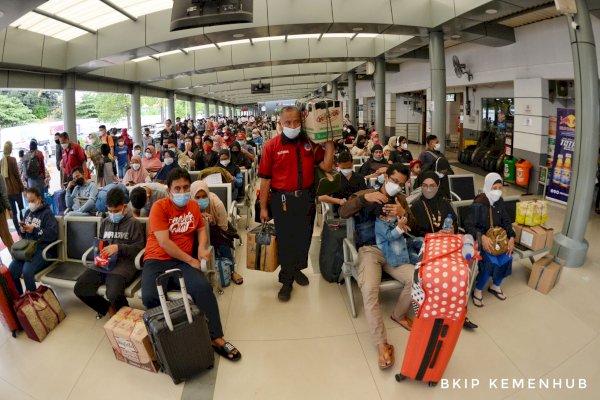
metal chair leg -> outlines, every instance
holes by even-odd
[[[347,276],[343,279],[345,279],[345,284],[350,303],[351,310],[351,314],[354,319],[355,317],[356,319],[357,315],[352,288],[352,280],[351,276]]]

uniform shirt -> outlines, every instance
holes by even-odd
[[[266,143],[261,158],[258,174],[260,178],[271,179],[271,187],[276,190],[289,191],[293,191],[301,189],[308,189],[314,185],[314,167],[324,160],[324,151],[322,147],[309,141],[307,138],[298,138],[294,140],[290,140],[284,135],[278,135]]]
[[[85,159],[85,156],[82,148],[79,144],[75,143],[71,143],[68,147],[62,151],[62,158],[61,162],[64,169],[66,175],[69,176],[71,175],[73,169],[77,167],[81,167]]]
[[[169,231],[169,237],[181,250],[187,254],[192,255],[193,246],[194,240],[197,230],[204,227],[204,222],[202,218],[201,211],[197,203],[192,200],[188,202],[186,206],[180,209],[175,206],[170,198],[164,198],[155,202],[151,209],[149,220],[149,230],[145,256],[145,260],[172,260],[173,258],[161,248],[155,235],[156,231]]]

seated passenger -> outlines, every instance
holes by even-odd
[[[145,150],[144,158],[142,160],[142,168],[143,168],[150,173],[154,173],[161,169],[162,165],[161,161],[157,156],[156,151],[154,145],[150,144]]]
[[[165,184],[167,180],[169,174],[172,170],[180,168],[178,164],[174,162],[175,158],[175,152],[169,149],[164,151],[163,158],[164,159],[162,168],[157,172],[153,179],[154,182],[158,183]]]
[[[168,141],[168,149],[173,153],[173,157],[175,160],[174,164],[178,165],[180,168],[188,170],[190,169],[190,160],[188,156],[184,153],[178,150],[177,141],[178,140],[172,139]],[[163,154],[163,158],[166,156]]]
[[[383,155],[386,160],[388,160],[389,165],[393,163],[391,162],[390,161],[390,156],[392,152],[396,150],[396,145],[397,137],[393,136],[388,139],[388,143],[383,147]]]
[[[72,172],[72,180],[67,184],[65,200],[67,208],[71,210],[67,215],[86,216],[95,214],[96,210],[95,206],[98,190],[95,182],[86,179],[83,169],[80,167],[76,167]]]
[[[490,277],[492,281],[488,291],[501,300],[507,300],[500,286],[504,278],[510,275],[512,271],[512,255],[515,239],[515,233],[512,227],[512,222],[508,216],[502,196],[503,182],[499,174],[491,173],[485,177],[484,192],[476,197],[470,207],[468,216],[465,223],[465,229],[467,233],[472,235],[480,244],[482,259],[479,263],[479,272],[473,296],[473,304],[478,307],[483,307],[483,297],[482,292]],[[498,256],[491,255],[494,250],[495,243],[485,234],[491,227],[500,227],[504,229],[509,239],[506,253]]]
[[[353,157],[366,157],[370,156],[370,151],[367,146],[367,142],[366,133],[363,129],[359,129],[357,138],[355,141],[354,145],[350,150]]]
[[[363,177],[357,173],[353,173],[353,161],[352,156],[347,150],[338,155],[337,168],[341,175],[341,190],[330,195],[325,195],[319,196],[319,201],[332,204],[334,205],[333,210],[335,215],[337,215],[339,207],[344,204],[351,195],[362,190],[368,189]]]
[[[213,167],[217,165],[219,161],[219,157],[217,152],[213,150],[213,141],[210,137],[206,137],[202,146],[202,150],[198,151],[195,158],[195,170],[200,171],[207,168]]]
[[[245,155],[244,151],[247,153],[247,150],[242,151],[239,142],[235,141],[230,145],[230,151],[231,159],[232,163],[241,168],[250,169],[252,166],[252,161]]]
[[[453,175],[454,173],[448,161],[445,157],[439,157],[433,164],[430,169],[421,169],[424,171],[432,171],[438,176],[440,180],[439,185],[439,191],[442,196],[448,200],[452,200],[449,183],[448,175]],[[420,174],[416,179],[414,183],[414,188],[421,187],[423,174]]]
[[[248,142],[246,138],[246,133],[244,129],[241,129],[237,136],[237,141],[239,144],[241,153],[247,157],[250,161],[250,162],[254,161],[255,157],[255,154],[253,146],[249,143]]]
[[[426,139],[427,148],[419,155],[419,159],[422,163],[422,170],[425,171],[433,169],[433,165],[438,158],[445,156],[439,151],[441,147],[439,140],[436,135],[429,135]]]
[[[121,307],[129,305],[124,293],[129,283],[134,279],[137,274],[134,262],[136,256],[145,246],[144,226],[132,216],[128,209],[125,196],[122,190],[118,188],[113,188],[108,192],[106,202],[109,216],[103,220],[100,226],[99,239],[105,241],[108,245],[102,249],[101,255],[106,258],[116,255],[116,263],[110,270],[93,264],[78,278],[74,288],[75,295],[91,308],[97,312],[97,318],[101,318],[108,313],[112,317]],[[108,300],[97,294],[98,287],[106,284],[106,296]]]
[[[219,158],[220,160],[218,166],[225,169],[231,176],[233,181],[232,188],[232,199],[237,200],[243,193],[243,186],[244,182],[243,175],[240,170],[240,169],[236,164],[231,162],[229,150],[224,149],[219,151]]]
[[[253,143],[257,145],[262,145],[263,143],[263,138],[260,132],[257,128],[255,128],[252,133]]]
[[[234,249],[233,234],[229,227],[227,211],[224,204],[216,194],[210,192],[209,188],[206,182],[199,180],[192,183],[191,188],[191,196],[198,204],[204,217],[207,217],[210,228],[210,243],[215,249],[216,253],[216,257],[221,257],[229,259],[232,263],[231,278],[233,282],[239,285],[243,283],[243,277],[234,270],[235,264],[235,260],[232,250]]]
[[[398,136],[400,137],[395,137],[395,142],[393,145],[395,149],[390,155],[389,159],[392,163],[396,163],[396,162],[405,164],[412,163],[413,159],[412,153],[408,149],[408,142],[407,138],[403,136]]]
[[[387,161],[383,156],[383,147],[378,144],[372,147],[371,154],[371,158],[364,163],[358,172],[368,180],[373,177],[377,177],[382,174],[387,170],[388,166]]]
[[[106,144],[102,143],[100,147],[100,151],[102,156],[97,166],[97,179],[98,187],[103,187],[107,185],[111,184],[118,180],[117,175],[117,170],[116,161],[111,158],[110,153],[110,147]]]
[[[50,262],[43,260],[42,253],[45,247],[58,239],[58,224],[49,205],[44,201],[42,192],[36,187],[26,189],[26,196],[29,207],[25,213],[24,219],[19,223],[22,238],[30,240],[38,240],[35,253],[30,261],[26,261],[13,259],[9,266],[10,273],[20,296],[24,293],[20,280],[22,275],[25,285],[26,291],[34,291],[36,287],[34,276],[38,272],[50,265]]]
[[[394,363],[394,348],[387,340],[386,330],[381,314],[381,307],[379,301],[379,292],[382,274],[382,270],[386,272],[399,282],[403,284],[403,288],[392,315],[400,322],[406,314],[411,302],[411,290],[414,272],[414,266],[406,264],[394,269],[387,263],[383,253],[377,246],[375,231],[375,222],[378,210],[382,210],[389,216],[400,218],[407,216],[409,225],[413,219],[409,213],[409,208],[405,198],[400,192],[401,186],[405,184],[408,178],[408,172],[406,167],[399,164],[392,164],[386,171],[384,178],[384,183],[379,191],[368,189],[352,195],[348,201],[340,207],[339,212],[341,218],[348,218],[354,216],[356,223],[358,258],[358,282],[363,298],[365,313],[371,334],[378,348],[379,358],[379,367],[383,369],[391,367]],[[395,204],[387,204],[390,197],[399,199]]]
[[[133,186],[140,183],[144,183],[150,180],[150,178],[146,170],[142,166],[142,161],[139,155],[134,155],[131,159],[131,167],[126,173],[123,182],[126,186]]]
[[[129,197],[133,215],[136,217],[148,217],[153,204],[160,199],[168,197],[167,189],[166,185],[154,182],[149,182],[136,185],[131,190]]]
[[[158,276],[170,269],[180,269],[186,282],[187,290],[194,302],[206,315],[213,346],[216,352],[229,360],[236,361],[241,358],[241,353],[232,345],[224,340],[218,305],[211,286],[201,269],[201,259],[208,260],[210,256],[207,244],[207,235],[199,205],[194,201],[190,201],[190,175],[186,170],[176,169],[170,172],[167,182],[169,197],[157,201],[151,209],[144,267],[142,273],[142,301],[147,308],[152,308],[160,305],[156,282]],[[199,244],[197,253],[192,252],[195,236]],[[168,286],[179,287],[179,282],[170,281]]]
[[[444,221],[447,216],[451,215],[454,227],[452,231],[443,233],[454,233],[458,231],[456,215],[448,199],[439,191],[440,183],[440,178],[432,170],[421,173],[420,178],[424,181],[421,186],[422,192],[421,196],[412,203],[411,209],[416,221],[414,228],[411,233],[416,236],[423,237],[428,233],[434,233],[442,231]]]

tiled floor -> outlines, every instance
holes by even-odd
[[[388,318],[398,295],[397,291],[384,292],[381,298],[389,339],[395,346],[396,366],[386,371],[378,370],[376,351],[368,331],[359,290],[353,286],[359,312],[356,320],[351,317],[345,287],[325,282],[318,274],[314,256],[307,271],[311,284],[307,287],[295,287],[290,302],[284,305],[276,300],[278,285],[276,275],[245,270],[245,247],[239,248],[236,255],[245,281],[241,286],[231,285],[218,299],[226,335],[243,353],[242,362],[233,363],[222,360],[216,369],[183,385],[173,385],[168,376],[143,371],[116,361],[102,329],[104,321],[96,321],[93,312],[85,307],[68,291],[57,292],[69,317],[42,343],[33,342],[23,334],[14,340],[4,329],[0,329],[0,400],[19,400],[158,399],[162,400],[191,399],[241,400],[246,399],[319,399],[367,400],[408,398],[419,399],[599,399],[600,394],[600,303],[597,299],[600,276],[600,247],[592,245],[586,265],[581,268],[564,270],[560,283],[549,295],[543,295],[526,287],[530,264],[526,261],[515,263],[513,275],[502,285],[509,300],[502,302],[486,293],[483,308],[469,307],[469,317],[481,327],[473,332],[463,331],[444,377],[457,380],[461,388],[430,387],[420,382],[395,382],[394,375],[399,370],[409,334]],[[490,388],[489,379],[565,378],[586,379],[587,389],[565,389],[565,380],[562,389],[527,389],[527,380],[524,387]],[[549,226],[561,229],[564,211],[563,207],[551,205]],[[600,233],[600,216],[591,214],[587,238],[593,244]],[[479,379],[478,387],[465,387],[472,379]],[[520,193],[514,189],[506,188],[507,194]],[[9,261],[5,251],[1,255],[5,263]],[[478,177],[477,184],[481,186],[483,179]],[[142,307],[137,300],[132,306]]]

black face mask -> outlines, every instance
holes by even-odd
[[[60,142],[58,139],[56,140],[55,141],[56,144],[60,144]]]
[[[363,149],[365,145],[365,143],[363,142],[359,142],[358,144],[357,142],[357,147],[361,149]]]
[[[75,184],[78,186],[83,186],[84,184],[84,179],[82,178],[78,178],[80,179],[75,180]]]

